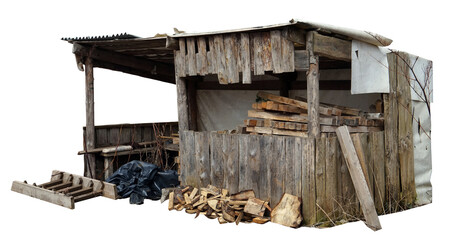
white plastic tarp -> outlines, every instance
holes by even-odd
[[[423,101],[427,100],[431,103],[433,100],[433,65],[432,61],[413,55],[409,55],[410,65],[413,71],[410,70],[411,93],[412,100]]]
[[[352,62],[351,93],[354,94],[377,93],[389,93],[389,77],[387,55],[388,50],[380,47],[359,41],[353,40],[352,43]]]

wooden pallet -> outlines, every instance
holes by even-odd
[[[102,196],[113,199],[117,199],[117,192],[116,185],[108,183],[98,180],[80,176],[60,171],[54,170],[52,173],[50,181],[42,184],[36,185],[35,183],[29,184],[26,182],[14,181],[10,190],[32,197],[71,209],[74,209],[75,203],[81,201],[93,198],[98,196]]]

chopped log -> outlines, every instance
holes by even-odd
[[[295,228],[300,226],[302,220],[301,211],[301,198],[285,193],[278,204],[276,206],[271,212],[271,221],[282,225]]]
[[[244,212],[250,214],[259,216],[263,216],[265,211],[265,202],[259,199],[255,198],[250,198],[244,208]]]
[[[258,217],[254,217],[252,220],[252,222],[260,224],[268,223],[266,222],[270,221],[270,218]]]
[[[174,208],[174,192],[170,192],[169,195],[168,211],[169,210],[173,210]]]
[[[233,200],[248,200],[250,198],[255,198],[255,194],[253,190],[244,190],[237,193],[231,195],[230,199]]]

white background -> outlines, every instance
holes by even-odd
[[[307,239],[311,238],[408,239],[429,238],[450,227],[450,177],[451,170],[448,103],[450,96],[450,39],[448,26],[452,19],[445,1],[281,1],[151,1],[78,1],[1,1],[0,6],[0,88],[1,124],[0,239],[92,239],[96,238],[115,239],[190,238],[235,239],[247,238],[258,239]],[[173,33],[173,27],[190,32],[197,32],[257,26],[288,22],[292,17],[375,32],[393,39],[392,48],[403,50],[434,61],[434,76],[435,102],[432,106],[433,156],[433,204],[400,213],[380,217],[383,229],[375,233],[367,228],[361,221],[323,230],[308,228],[293,229],[270,223],[264,225],[252,224],[219,224],[202,216],[193,220],[193,215],[167,210],[167,205],[147,200],[142,206],[129,205],[128,200],[112,200],[101,197],[76,204],[76,209],[71,210],[27,197],[10,191],[12,180],[21,180],[39,183],[48,182],[52,170],[56,169],[78,174],[83,173],[83,159],[75,153],[82,149],[82,127],[85,121],[84,73],[77,70],[70,44],[60,40],[61,37],[104,35],[126,32],[147,38],[157,33]],[[96,124],[172,121],[177,121],[176,86],[106,70],[95,69],[95,92]]]

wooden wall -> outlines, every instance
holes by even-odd
[[[257,197],[269,201],[271,206],[276,206],[284,192],[303,197],[303,210],[304,224],[309,225],[319,222],[328,221],[328,217],[332,219],[339,219],[356,220],[361,214],[357,197],[337,139],[336,137],[328,137],[324,134],[314,142],[312,151],[309,147],[311,139],[305,138],[282,136],[271,136],[232,134],[222,134],[215,132],[205,132],[183,131],[180,136],[182,145],[180,150],[181,160],[181,184],[202,187],[210,184],[227,189],[231,192],[235,192],[248,189],[253,189]],[[359,133],[370,178],[371,192],[379,215],[385,213],[385,189],[384,132]],[[306,173],[303,169],[309,157],[315,157],[315,167],[311,177],[315,179],[313,187],[302,183]]]

